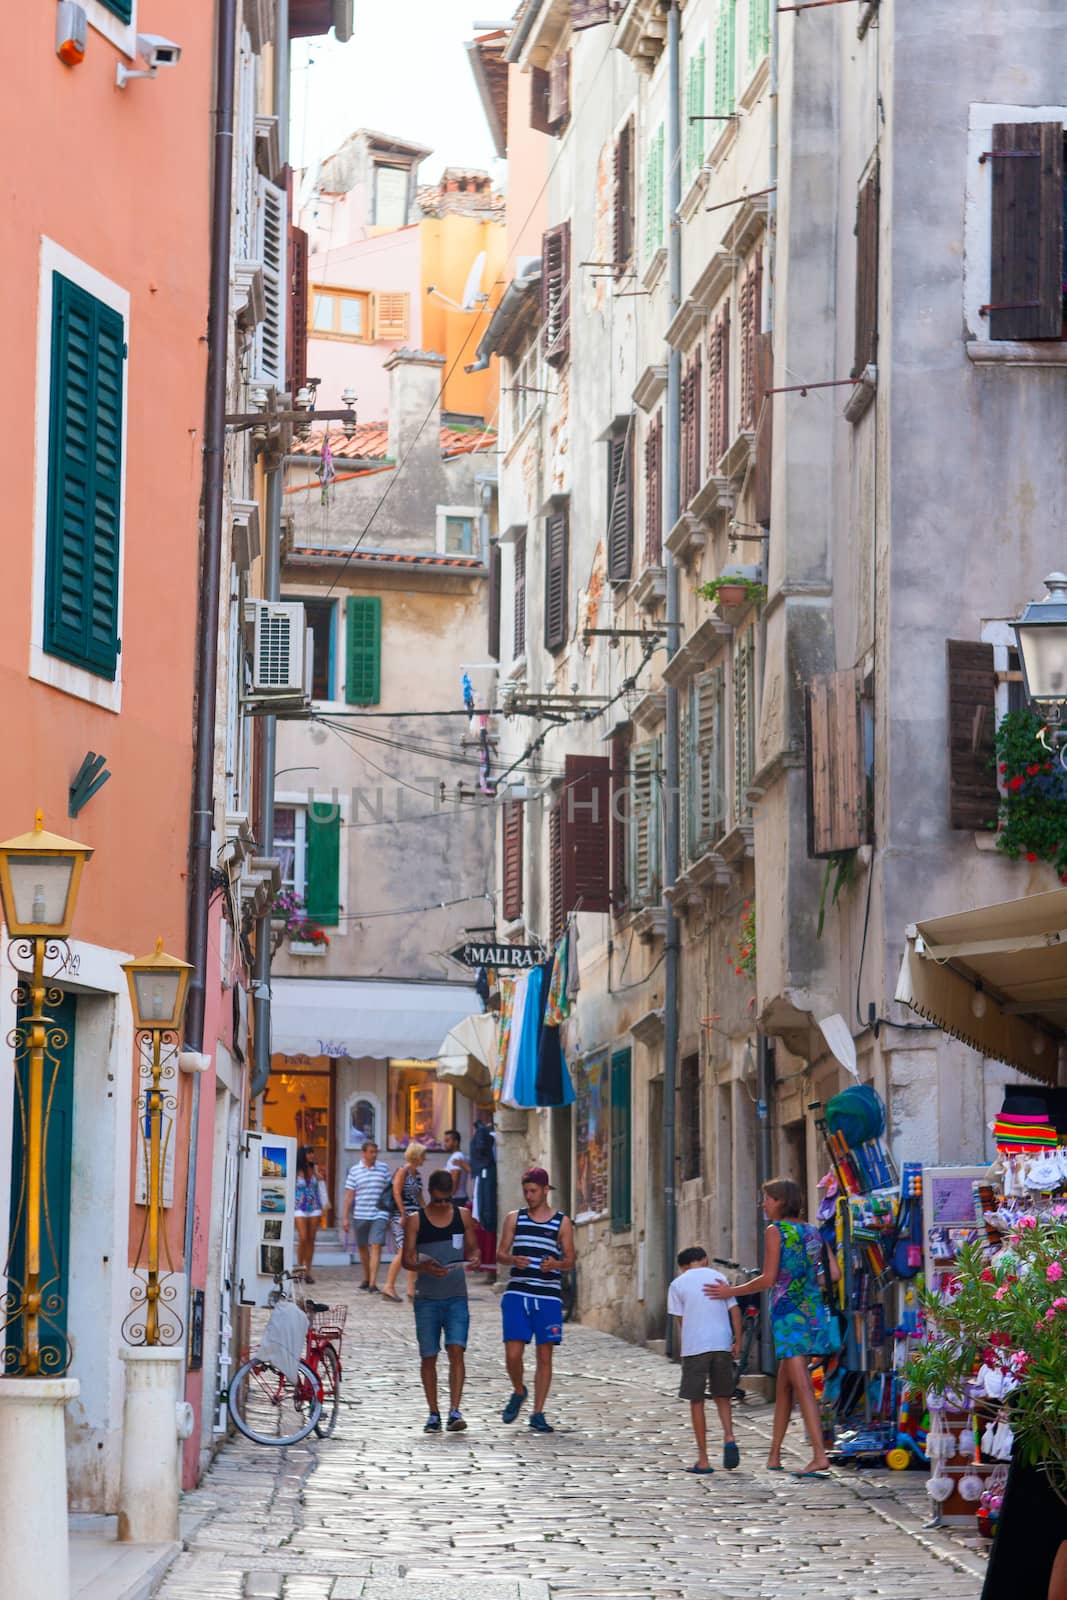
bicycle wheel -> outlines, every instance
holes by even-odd
[[[336,1424],[339,1411],[340,1364],[336,1350],[330,1343],[321,1348],[321,1366],[319,1373],[322,1394],[322,1413],[320,1419],[313,1426],[318,1437],[323,1438],[332,1436]]]
[[[281,1446],[296,1444],[308,1436],[322,1415],[322,1397],[318,1378],[304,1363],[300,1362],[298,1382],[294,1385],[277,1369],[269,1364],[252,1359],[243,1363],[235,1372],[229,1386],[227,1398],[228,1409],[238,1429],[253,1442],[266,1445]]]

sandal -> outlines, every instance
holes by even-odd
[[[381,1292],[383,1298],[391,1302],[400,1304],[402,1302],[400,1296],[387,1290],[383,1289]]]

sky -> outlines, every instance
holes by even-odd
[[[419,168],[422,181],[434,180],[446,164],[484,167],[501,183],[505,165],[496,158],[463,42],[473,37],[472,22],[508,18],[516,8],[513,0],[355,0],[355,25],[352,39],[342,46],[333,39],[295,42],[292,50],[291,163],[298,168],[330,154],[351,131],[363,126],[431,146],[434,152]]]

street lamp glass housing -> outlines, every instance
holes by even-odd
[[[122,964],[127,975],[136,1030],[141,1031],[155,1030],[174,1031],[180,1029],[184,1013],[189,975],[193,969],[190,964],[163,952],[161,938],[153,955]]]
[[[1054,573],[1045,578],[1047,597],[1029,602],[1020,618],[1013,624],[1022,666],[1027,697],[1040,711],[1047,712],[1067,704],[1067,575]]]
[[[71,929],[83,865],[93,852],[91,847],[44,831],[42,815],[38,811],[33,831],[0,843],[0,894],[7,931],[11,937],[66,937]]]

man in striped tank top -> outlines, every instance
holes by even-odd
[[[524,1381],[524,1347],[534,1340],[537,1348],[534,1386],[534,1411],[529,1420],[530,1429],[543,1433],[553,1432],[543,1413],[551,1381],[553,1347],[562,1341],[561,1271],[572,1269],[576,1260],[572,1220],[549,1204],[549,1174],[542,1168],[530,1168],[522,1177],[525,1206],[505,1217],[496,1263],[510,1268],[509,1280],[501,1301],[506,1368],[514,1389],[502,1413],[504,1423],[514,1423],[528,1394]]]

